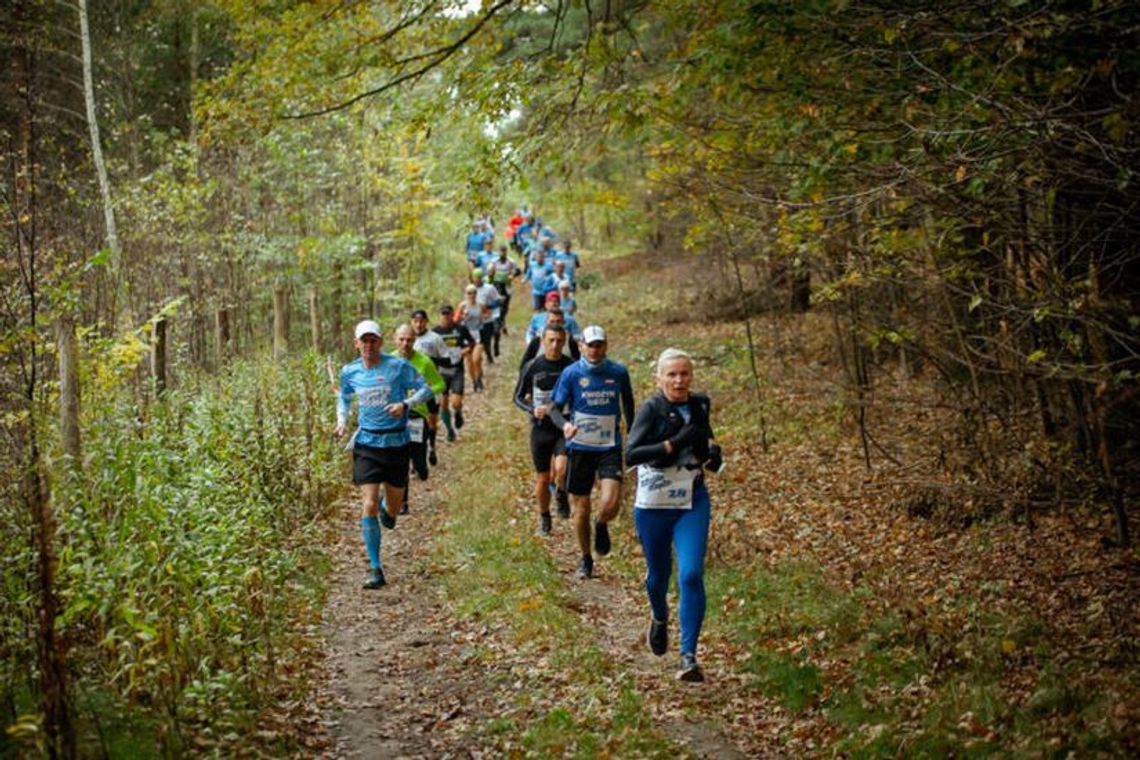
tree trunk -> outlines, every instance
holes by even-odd
[[[27,422],[15,432],[21,469],[22,499],[32,519],[39,606],[37,612],[37,666],[39,677],[39,707],[44,719],[45,748],[49,757],[70,759],[76,756],[75,732],[68,700],[67,657],[66,642],[56,634],[59,605],[54,586],[56,562],[54,553],[55,523],[43,473],[36,404],[39,393],[39,341],[36,327],[39,316],[37,206],[36,105],[39,97],[34,85],[35,52],[30,41],[17,32],[14,36],[12,56],[16,92],[19,97],[18,125],[12,150],[15,168],[9,203],[13,210],[16,265],[20,266],[27,308],[26,357],[22,386]],[[15,9],[16,29],[20,31],[34,27],[30,16],[35,10],[35,3],[22,3]]]
[[[167,320],[163,318],[155,322],[154,329],[154,339],[152,349],[152,372],[156,397],[161,397],[165,393],[167,386]]]
[[[77,4],[79,15],[83,70],[84,94],[93,161],[95,166],[101,195],[106,232],[107,244],[111,252],[110,273],[112,282],[116,282],[121,263],[121,249],[118,237],[110,185],[102,151],[96,106],[92,67],[92,56],[87,4],[87,0],[78,0]]]
[[[282,285],[275,285],[273,293],[274,319],[273,324],[273,354],[275,358],[282,358],[288,350],[288,290]]]
[[[228,307],[219,307],[215,312],[215,348],[218,367],[221,368],[231,352],[231,336],[230,313]]]
[[[80,406],[80,389],[78,371],[78,351],[74,324],[69,317],[61,317],[57,325],[57,345],[60,379],[60,396],[59,400],[61,444],[71,472],[76,473],[82,468],[81,445],[79,420]]]
[[[321,318],[319,307],[319,301],[316,286],[310,290],[308,295],[309,305],[310,327],[312,345],[314,353],[319,356],[322,351]]]

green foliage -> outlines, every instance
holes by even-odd
[[[84,477],[61,471],[56,496],[61,542],[57,591],[64,602],[59,628],[73,643],[73,667],[79,675],[80,714],[87,746],[103,742],[105,752],[128,738],[151,751],[174,751],[203,729],[221,734],[249,726],[254,714],[298,665],[299,622],[318,613],[323,558],[317,549],[323,519],[342,481],[341,458],[322,428],[329,403],[318,366],[309,361],[286,364],[240,363],[221,382],[203,378],[144,410],[126,392],[110,390],[87,396]],[[22,593],[6,594],[1,617],[6,623],[30,619],[34,597],[27,592],[29,557],[7,542],[1,583]],[[15,676],[33,659],[29,642],[9,629],[4,633],[4,669]],[[124,723],[127,709],[138,717]]]

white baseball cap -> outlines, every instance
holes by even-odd
[[[595,342],[606,342],[607,338],[604,329],[600,326],[596,325],[592,325],[585,328],[583,332],[583,342],[587,344]]]
[[[372,334],[382,338],[383,333],[377,322],[373,320],[363,320],[356,325],[354,332],[355,338],[359,339],[368,334]]]

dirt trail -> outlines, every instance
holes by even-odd
[[[478,748],[478,726],[506,712],[515,696],[509,672],[539,666],[507,654],[493,663],[477,660],[476,645],[503,634],[486,624],[453,618],[439,591],[438,571],[430,560],[431,547],[445,504],[444,483],[451,446],[441,442],[441,465],[427,483],[412,481],[411,515],[401,518],[395,531],[383,531],[383,555],[389,586],[371,593],[358,587],[367,570],[359,535],[358,506],[345,502],[339,513],[340,526],[333,576],[338,582],[330,593],[324,624],[328,654],[317,702],[324,704],[329,743],[326,757],[480,757],[496,753],[491,748]],[[645,602],[640,588],[626,588],[625,578],[607,569],[607,559],[598,560],[598,578],[581,583],[571,575],[578,556],[570,522],[556,519],[554,535],[548,540],[583,623],[582,630],[592,632],[597,646],[635,680],[661,734],[685,748],[692,756],[719,760],[755,756],[764,745],[776,752],[753,722],[740,722],[739,685],[720,675],[715,653],[704,658],[711,680],[705,684],[683,684],[674,680],[675,644],[666,658],[652,657],[644,646]],[[481,446],[514,411],[509,398],[515,364],[504,354],[505,361],[490,369],[487,393],[467,396],[468,423],[459,446]],[[626,508],[616,525],[615,540],[636,544]],[[527,504],[515,505],[521,531],[531,532],[533,519]],[[499,653],[518,651],[501,645]]]

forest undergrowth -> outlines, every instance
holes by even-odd
[[[322,370],[311,356],[294,360],[237,362],[223,376],[189,379],[161,403],[138,404],[128,380],[90,377],[85,413],[90,419],[82,468],[54,490],[59,527],[58,591],[63,605],[57,628],[66,641],[79,756],[140,757],[230,753],[240,746],[284,747],[287,736],[267,730],[257,717],[266,706],[302,696],[309,687],[304,677],[315,651],[327,569],[325,518],[334,493],[343,487],[342,460],[327,434],[328,398]],[[21,757],[45,749],[26,663],[34,659],[36,599],[28,593],[4,593],[0,617],[3,622],[0,707],[7,730],[0,738],[0,757]],[[30,558],[10,553],[0,570],[0,583],[10,590],[29,586],[17,573],[34,565]],[[19,514],[3,522],[2,546],[32,551],[23,537],[29,529]],[[108,356],[90,363],[93,372],[115,365]]]
[[[619,359],[628,362],[639,400],[651,390],[651,362],[664,346],[682,346],[697,356],[696,387],[709,391],[714,403],[714,427],[727,453],[728,468],[710,486],[715,512],[708,573],[710,614],[706,647],[775,704],[775,729],[788,751],[857,756],[1016,754],[1034,756],[1133,755],[1140,746],[1140,683],[1137,656],[1140,569],[1136,549],[1113,546],[1110,511],[1095,503],[1058,507],[1026,500],[1010,481],[1008,494],[970,493],[944,458],[956,430],[953,415],[939,406],[930,375],[878,377],[873,392],[907,403],[870,407],[866,426],[877,442],[867,462],[840,367],[830,364],[832,332],[826,313],[752,316],[759,378],[754,384],[743,323],[702,319],[710,304],[687,303],[684,295],[699,278],[700,262],[691,256],[645,271],[629,260],[606,261],[607,304],[624,304],[605,313]],[[976,500],[1015,506],[981,510]]]

